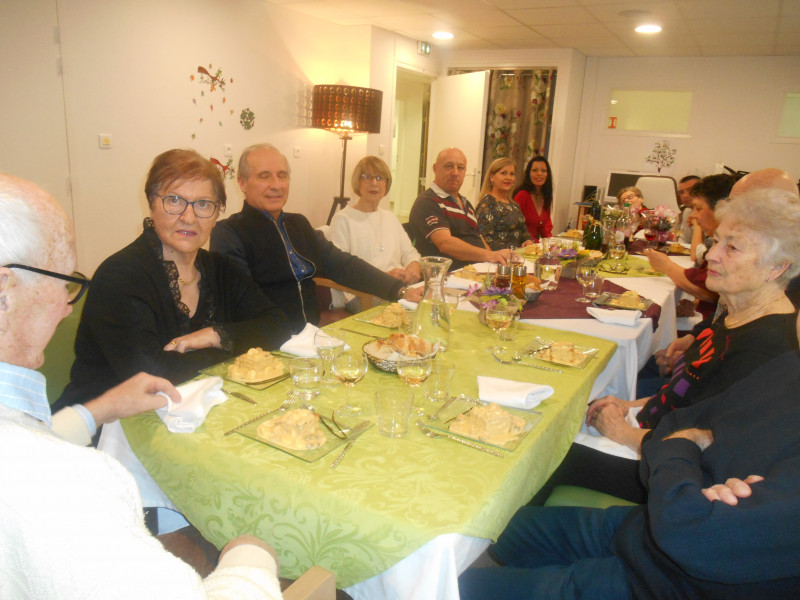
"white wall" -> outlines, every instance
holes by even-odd
[[[369,86],[370,71],[370,27],[339,27],[257,0],[137,0],[5,0],[2,11],[4,97],[2,106],[5,121],[15,119],[21,126],[4,125],[0,170],[12,171],[43,184],[67,206],[69,198],[64,189],[65,167],[54,167],[58,147],[71,175],[79,267],[89,274],[106,257],[132,240],[141,231],[141,220],[147,213],[142,187],[150,163],[157,154],[172,147],[190,147],[225,162],[224,144],[232,144],[235,161],[245,146],[269,140],[288,154],[293,173],[289,210],[305,213],[314,224],[322,224],[339,189],[341,143],[333,133],[307,128],[313,84],[330,83]],[[229,83],[225,90],[200,96],[197,66],[221,68]],[[60,29],[64,98],[61,102],[60,81],[52,76],[58,49],[52,41],[56,7]],[[229,214],[241,208],[241,194],[235,181],[228,181]],[[256,115],[255,127],[247,132],[238,123],[242,107],[250,107]],[[357,160],[365,153],[366,139],[351,141],[347,152]],[[111,133],[113,148],[103,151],[97,146],[99,133]],[[64,114],[68,136],[68,154],[64,152]],[[22,157],[20,168],[10,157]],[[28,72],[39,76],[32,85]]]
[[[576,176],[573,195],[580,193],[583,185],[604,185],[609,170],[656,171],[655,167],[644,162],[656,141],[667,138],[677,150],[675,165],[661,172],[679,179],[689,173],[714,174],[717,162],[738,170],[751,171],[767,167],[786,169],[796,178],[800,175],[800,143],[783,143],[776,140],[783,97],[788,90],[800,90],[800,57],[790,57],[640,58],[589,58],[587,64],[576,159]],[[643,135],[609,130],[606,125],[611,88],[623,89],[692,91],[693,95],[688,136]]]
[[[0,171],[36,182],[57,199],[68,213],[72,216],[72,203],[69,185],[69,166],[67,158],[67,138],[61,81],[59,74],[60,53],[57,34],[56,0],[4,0],[0,6],[0,78],[3,83],[0,95]]]

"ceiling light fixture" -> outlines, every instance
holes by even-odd
[[[649,34],[661,32],[662,29],[661,26],[653,24],[644,24],[636,27],[635,30],[638,33]]]
[[[443,31],[438,31],[432,34],[432,35],[435,39],[444,40],[448,40],[453,39],[454,35],[452,33]]]

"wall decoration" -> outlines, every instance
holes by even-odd
[[[220,169],[223,179],[235,179],[235,170],[233,167],[233,158],[229,158],[225,164],[223,164],[217,159],[211,156],[209,159],[211,163],[218,167]]]
[[[240,118],[240,123],[242,127],[246,130],[250,130],[254,125],[255,116],[252,110],[246,108],[241,111]]]
[[[650,155],[645,158],[645,162],[656,166],[658,174],[663,169],[661,168],[670,167],[674,164],[675,156],[678,150],[671,147],[669,140],[664,139],[664,140],[655,143],[654,147]]]
[[[199,86],[199,95],[192,98],[193,105],[205,113],[197,118],[197,127],[202,126],[206,121],[207,113],[216,113],[218,127],[224,127],[230,121],[235,122],[236,109],[223,106],[228,104],[227,88],[234,83],[233,77],[226,78],[221,68],[214,69],[213,64],[208,64],[208,67],[198,66],[196,72],[190,74],[189,80]],[[255,116],[252,110],[246,108],[241,111],[239,122],[246,131],[254,126]],[[190,133],[193,140],[197,138],[198,131]],[[209,125],[214,121],[208,120]]]

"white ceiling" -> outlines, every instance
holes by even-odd
[[[428,41],[439,48],[474,49],[573,48],[587,56],[728,56],[751,55],[800,55],[800,0],[407,0],[265,0],[271,4],[275,4],[341,25],[375,25],[414,39]],[[642,21],[655,21],[663,27],[662,33],[651,35],[636,34],[632,29]],[[452,41],[433,40],[432,32],[445,29],[456,35]],[[641,16],[627,15],[624,11],[643,11]]]

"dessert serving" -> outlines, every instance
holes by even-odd
[[[370,323],[390,328],[394,328],[398,327],[405,317],[405,309],[398,303],[392,303],[384,309],[381,313],[370,319]]]
[[[478,406],[474,407],[466,413],[458,415],[449,427],[450,432],[476,439],[495,445],[504,445],[515,439],[525,431],[526,422],[523,418],[513,415],[496,404],[492,403],[485,406]]]
[[[273,444],[292,450],[314,450],[325,444],[327,440],[324,432],[320,426],[318,414],[306,409],[292,409],[282,415],[260,424],[256,430],[257,436]]]
[[[248,383],[260,382],[277,377],[283,374],[284,370],[284,363],[270,353],[259,348],[251,348],[248,352],[237,357],[232,364],[228,366],[228,378],[232,380]]]
[[[645,310],[648,308],[647,304],[641,299],[636,291],[632,290],[628,290],[614,298],[610,299],[608,303],[609,306],[613,306],[630,309]]]
[[[572,344],[567,342],[560,342],[556,341],[546,347],[532,354],[537,358],[551,362],[568,366],[577,366],[583,363],[587,356]]]

